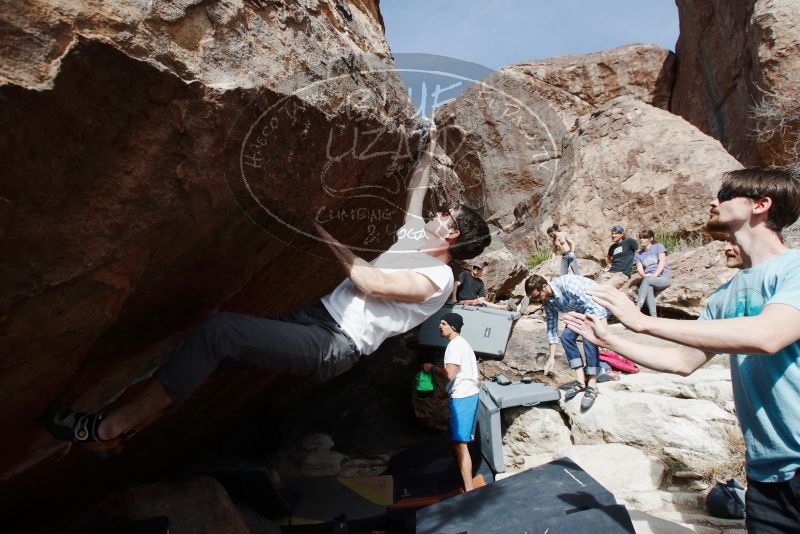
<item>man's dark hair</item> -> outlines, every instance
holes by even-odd
[[[733,197],[740,196],[754,199],[769,197],[772,201],[772,205],[769,209],[766,222],[767,227],[779,234],[783,229],[796,221],[800,215],[800,183],[787,172],[779,169],[750,168],[727,172],[723,175],[722,190],[727,190]]]
[[[559,230],[558,226],[557,224],[553,224],[553,225],[547,228],[546,233],[549,235]]]
[[[527,295],[529,295],[535,290],[540,293],[543,290],[544,286],[548,284],[547,280],[543,276],[534,274],[527,279],[525,283],[525,290]]]
[[[455,221],[460,233],[458,240],[450,246],[449,252],[453,260],[465,260],[473,258],[479,255],[491,243],[491,237],[489,227],[482,217],[476,210],[464,205],[459,205],[459,209],[456,213]]]

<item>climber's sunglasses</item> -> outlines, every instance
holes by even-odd
[[[460,230],[456,216],[461,206],[455,206],[450,208],[444,208],[440,209],[439,213],[449,216],[452,222],[452,227],[456,230],[460,232]]]

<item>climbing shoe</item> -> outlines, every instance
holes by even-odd
[[[593,387],[586,387],[584,391],[583,397],[581,401],[581,409],[586,410],[590,409],[593,405],[597,397],[598,393],[597,389]]]
[[[60,403],[54,402],[49,405],[45,414],[45,424],[50,434],[58,440],[70,442],[96,442],[103,441],[98,434],[98,429],[105,416],[105,412],[89,413],[75,411]]]

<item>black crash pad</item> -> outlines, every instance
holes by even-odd
[[[564,458],[517,474],[467,493],[456,496],[418,511],[416,515],[416,533],[421,534],[429,533],[446,534],[468,533],[481,534],[496,532],[509,533],[522,533],[545,532],[548,527],[532,529],[539,523],[550,526],[549,534],[555,532],[553,525],[567,525],[566,515],[575,515],[570,521],[582,516],[590,527],[594,521],[591,533],[633,532],[630,520],[614,519],[619,516],[627,517],[627,512],[613,507],[617,504],[613,495],[570,459]],[[557,532],[583,532],[573,528]],[[596,524],[602,524],[604,528],[598,529]],[[590,510],[591,514],[579,515]]]

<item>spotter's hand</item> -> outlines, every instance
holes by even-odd
[[[597,285],[587,290],[587,293],[599,304],[605,308],[631,330],[638,332],[642,329],[642,321],[645,317],[632,301],[622,292],[610,286],[602,285]]]
[[[574,312],[569,312],[562,316],[566,327],[580,335],[586,340],[598,346],[606,346],[609,338],[609,333],[606,319]]]

